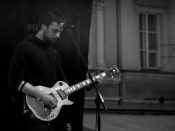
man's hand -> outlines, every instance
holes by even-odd
[[[57,99],[53,97],[53,96],[48,94],[44,92],[43,92],[40,98],[40,99],[45,106],[51,109],[52,109],[56,108],[58,103]]]
[[[87,90],[90,91],[92,87],[93,88],[96,86],[98,89],[101,85],[102,83],[103,82],[99,80],[97,81],[96,81],[90,85],[88,87],[87,85]],[[95,82],[95,86],[94,84]]]
[[[23,94],[24,93],[27,95],[29,95],[39,99],[44,105],[45,106],[51,109],[53,109],[57,107],[57,104],[58,102],[56,98],[54,98],[54,96],[48,94],[42,91],[41,91],[29,83],[27,81],[22,90]]]

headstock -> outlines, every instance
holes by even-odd
[[[107,68],[105,72],[107,76],[112,78],[118,76],[120,73],[119,69],[115,66],[110,66],[112,67]]]

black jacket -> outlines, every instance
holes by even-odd
[[[45,42],[41,41],[41,40],[34,36],[31,36],[23,41],[16,47],[8,75],[8,78],[10,86],[15,88],[17,89],[21,81],[23,80],[30,83],[35,86],[41,85],[42,86],[52,87],[56,82],[61,80],[64,81],[64,78],[62,73],[60,69],[61,63],[61,58],[59,53],[57,49],[49,44]]]

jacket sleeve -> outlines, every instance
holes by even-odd
[[[10,68],[8,74],[8,81],[10,86],[20,91],[25,83],[26,83],[24,79],[24,75],[27,64],[26,58],[27,60],[26,51],[24,44],[20,43],[16,48],[13,55],[11,62]]]

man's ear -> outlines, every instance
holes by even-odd
[[[44,32],[46,30],[46,26],[47,25],[43,24],[42,23],[41,28]]]

